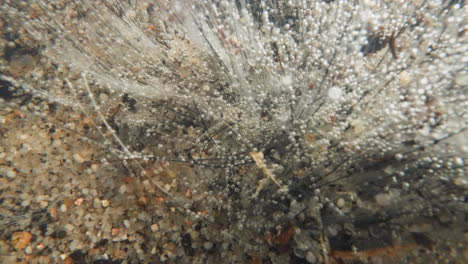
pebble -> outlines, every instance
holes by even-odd
[[[203,245],[204,249],[209,250],[211,250],[213,247],[213,243],[209,241],[206,242],[205,241]]]
[[[210,90],[210,86],[206,83],[202,85],[202,90],[206,92],[209,92]]]
[[[124,220],[123,222],[124,226],[128,229],[130,226],[130,221],[128,220]]]
[[[142,206],[146,206],[148,203],[148,199],[144,196],[143,196],[139,198],[137,202],[138,204],[138,205]]]
[[[153,247],[150,252],[153,256],[154,255],[157,253],[157,248],[155,247]]]
[[[152,232],[156,232],[160,230],[159,225],[158,224],[155,224],[151,225],[151,228]]]
[[[39,203],[40,207],[40,208],[44,209],[45,208],[50,204],[46,201],[42,201]]]
[[[71,241],[69,245],[69,249],[72,251],[74,251],[78,249],[80,249],[84,246],[83,245],[80,240],[75,239]]]
[[[381,206],[389,206],[391,203],[392,202],[391,197],[389,194],[385,193],[380,193],[375,196],[375,198],[376,202]]]
[[[102,200],[101,203],[102,207],[106,208],[107,207],[110,205],[110,201],[108,200]]]
[[[9,69],[10,73],[14,76],[20,76],[25,74],[30,71],[35,67],[36,61],[34,57],[28,54],[24,55],[17,55],[13,56],[12,60],[11,60]],[[14,41],[12,44],[14,45]]]
[[[26,248],[31,242],[32,238],[33,237],[31,233],[27,232],[14,232],[12,238],[12,243],[15,248],[19,250]]]
[[[6,175],[7,177],[13,179],[11,178],[15,178],[17,174],[16,173],[13,169],[10,169],[6,171]]]
[[[121,231],[117,228],[112,228],[111,233],[112,236],[117,236],[120,232]]]
[[[119,188],[119,193],[122,194],[124,194],[126,191],[126,187],[127,186],[123,185]]]
[[[334,226],[329,226],[327,229],[329,235],[332,236],[332,237],[337,235],[338,233],[338,231],[336,227]]]
[[[172,251],[176,248],[176,244],[173,242],[168,242],[165,246],[165,248],[171,251]]]
[[[82,156],[78,154],[74,154],[73,157],[73,158],[76,162],[81,164],[85,162],[85,160]]]
[[[84,198],[79,198],[75,200],[74,203],[77,207],[78,206],[81,205],[84,200]]]
[[[75,226],[69,223],[65,225],[64,224],[64,228],[68,231],[72,231],[75,227]]]
[[[336,206],[339,208],[343,208],[345,205],[345,200],[343,198],[339,198],[336,203]]]
[[[317,260],[316,256],[310,251],[309,250],[306,254],[305,258],[307,261],[307,262],[311,263],[315,263]]]
[[[457,166],[463,166],[464,164],[464,160],[460,157],[455,157],[454,160],[454,164]]]
[[[453,180],[453,181],[455,185],[461,186],[466,185],[468,184],[468,180],[464,177],[458,177]]]
[[[75,263],[71,257],[66,257],[64,261],[63,260],[63,264],[74,264]]]
[[[21,202],[21,206],[24,207],[29,206],[31,202],[31,200],[27,199],[29,200],[25,200]]]
[[[191,232],[190,230],[190,234],[192,238],[193,239],[197,239],[199,236],[199,232],[192,230]]]
[[[402,86],[406,86],[410,83],[411,79],[411,76],[409,75],[407,71],[402,71],[399,75],[400,82]]]
[[[67,206],[65,204],[61,204],[63,205],[60,205],[59,209],[62,213],[67,211]]]
[[[294,254],[298,257],[302,259],[304,258],[304,254],[303,250],[296,247],[296,248],[293,249]]]

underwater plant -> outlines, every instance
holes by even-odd
[[[77,1],[54,0],[4,1],[0,5],[2,38],[1,85],[3,128],[1,170],[4,186],[0,194],[5,209],[5,230],[0,237],[3,241],[30,227],[40,233],[34,244],[52,245],[62,254],[52,253],[52,258],[84,263],[101,260],[129,263],[145,262],[202,263],[341,263],[359,261],[374,263],[416,262],[434,258],[462,260],[468,253],[463,247],[466,191],[467,82],[466,7],[463,1],[281,0],[251,1],[247,0]],[[18,190],[48,197],[23,205],[25,211],[45,210],[50,228],[43,232],[31,222],[15,224],[15,198],[6,194]],[[63,228],[71,235],[61,240],[48,241]],[[39,256],[42,250],[32,250],[24,254]],[[35,200],[27,195],[22,201]],[[24,248],[13,246],[20,253]]]

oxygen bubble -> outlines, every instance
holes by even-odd
[[[328,90],[327,94],[330,99],[334,101],[336,101],[341,100],[343,96],[343,92],[341,88],[335,86],[328,89]]]

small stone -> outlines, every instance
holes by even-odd
[[[61,144],[61,140],[57,139],[55,140],[53,140],[52,145],[54,147],[59,147]]]
[[[70,232],[71,231],[75,228],[75,226],[69,223],[65,225],[64,224],[64,228],[68,231]]]
[[[213,243],[209,241],[205,241],[203,245],[204,249],[209,250],[211,250],[213,247]]]
[[[31,200],[25,200],[21,202],[21,206],[24,207],[29,206],[31,202]]]
[[[157,248],[155,247],[153,247],[150,252],[153,256],[154,255],[157,253]]]
[[[296,248],[293,249],[294,254],[295,256],[300,258],[303,259],[305,257],[304,254],[303,250],[296,247]]]
[[[57,219],[58,215],[57,209],[55,207],[51,207],[53,208],[50,208],[50,215],[55,219]]]
[[[33,70],[36,64],[36,58],[31,55],[27,54],[23,55],[16,55],[12,57],[9,67],[9,71],[12,76],[21,76]],[[11,45],[15,45],[14,41]]]
[[[338,233],[338,232],[337,228],[333,226],[329,226],[327,230],[328,230],[328,234],[332,237],[336,236]]]
[[[77,207],[78,206],[81,205],[84,200],[84,198],[79,198],[75,200],[74,203]]]
[[[466,178],[462,177],[458,177],[453,180],[454,184],[459,186],[468,185],[468,180]]]
[[[40,208],[44,209],[45,208],[50,204],[46,201],[40,201],[39,206],[40,204]]]
[[[410,75],[406,71],[402,71],[399,75],[401,85],[404,86],[406,86],[410,83],[411,79]]]
[[[33,237],[31,233],[27,232],[15,232],[12,237],[12,243],[15,248],[19,250],[26,248],[30,243]]]
[[[152,232],[156,232],[160,230],[159,225],[158,224],[155,224],[151,225],[151,228]]]
[[[128,229],[130,226],[130,221],[126,219],[126,220],[123,221],[124,226]]]
[[[100,93],[99,95],[99,99],[101,102],[105,102],[109,100],[109,96],[108,95],[104,93]]]
[[[63,264],[74,264],[74,262],[72,258],[70,257],[65,257],[64,262],[63,260]],[[61,259],[62,257],[62,255],[63,255],[67,256],[64,254],[61,255]]]
[[[170,176],[172,178],[176,178],[177,175],[175,171],[171,170],[168,170],[167,172],[168,176]]]
[[[202,90],[206,92],[209,92],[210,90],[210,86],[206,83],[202,85]]]
[[[188,188],[190,189],[187,189],[186,193],[185,191],[185,196],[189,198],[192,198],[192,189]]]
[[[37,250],[43,250],[45,247],[45,245],[43,244],[38,244],[36,247]]]
[[[376,202],[381,206],[389,206],[391,204],[392,200],[392,198],[390,194],[384,193],[380,193],[375,196],[375,198]]]
[[[32,245],[28,245],[25,249],[24,252],[29,255],[32,254],[33,250],[31,246]]]
[[[69,249],[72,251],[76,251],[74,250],[80,249],[84,246],[83,245],[79,240],[74,239],[74,241],[73,239],[69,245]]]
[[[123,185],[119,188],[119,193],[122,194],[124,194],[126,191],[126,187],[127,186]]]
[[[343,208],[345,205],[345,200],[343,198],[339,198],[336,203],[336,206],[339,208]]]
[[[454,165],[459,166],[463,166],[464,164],[464,160],[460,157],[455,157],[454,160]]]
[[[309,250],[306,254],[305,258],[307,262],[311,263],[315,263],[317,260],[316,256],[310,251]]]
[[[67,206],[65,204],[61,204],[63,205],[60,205],[59,209],[62,213],[67,211]]]
[[[73,155],[73,158],[76,162],[81,164],[85,162],[85,160],[82,156],[77,153]]]
[[[110,205],[110,201],[108,200],[101,200],[101,203],[102,207],[106,208],[107,207]]]
[[[93,207],[96,209],[100,208],[101,206],[102,208],[102,200],[101,200],[96,197],[93,199]]]
[[[198,239],[199,235],[199,232],[193,230],[189,232],[191,233],[190,234],[193,240],[194,240]]]
[[[165,244],[165,248],[168,250],[172,251],[176,248],[176,244],[173,242],[167,242],[169,243]]]
[[[155,200],[155,202],[159,204],[163,204],[165,201],[166,200],[162,197],[156,197]]]
[[[14,169],[10,169],[6,171],[6,176],[9,178],[15,178],[16,176],[16,171],[12,170]]]
[[[137,202],[138,204],[138,205],[142,206],[146,206],[148,203],[148,199],[144,196],[143,196],[139,198]]]
[[[64,198],[63,202],[66,207],[69,208],[73,206],[73,201],[74,203],[73,199],[67,197],[65,198]]]
[[[116,236],[120,233],[120,229],[118,228],[112,228],[111,233],[112,236]]]

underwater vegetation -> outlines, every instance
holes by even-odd
[[[468,77],[467,72],[467,8],[463,1],[309,0],[205,0],[75,1],[56,0],[4,1],[0,1],[0,181],[0,259],[58,263],[281,263],[425,263],[437,260],[460,264],[468,260],[466,244],[467,144]]]

